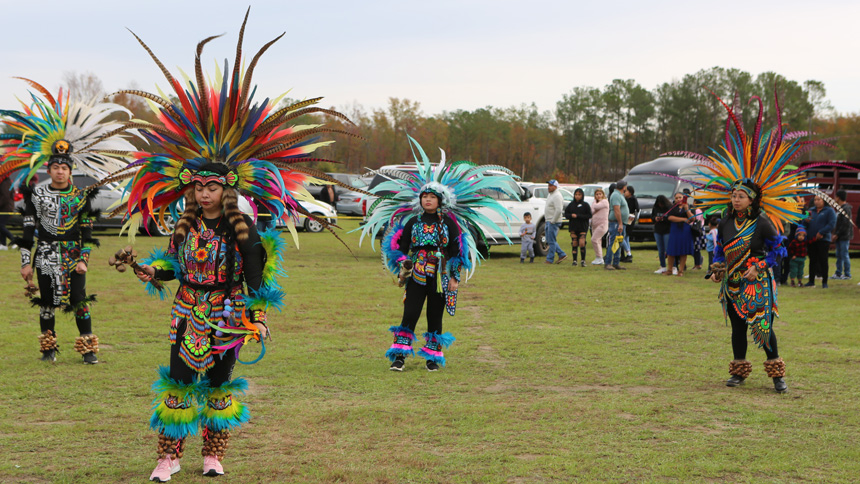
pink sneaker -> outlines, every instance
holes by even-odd
[[[181,469],[179,459],[171,459],[169,455],[167,455],[163,458],[159,459],[156,467],[152,473],[149,480],[157,482],[166,482],[170,480],[172,475],[180,471]]]
[[[213,477],[225,474],[224,473],[223,468],[220,462],[217,457],[213,456],[204,456],[203,475]]]

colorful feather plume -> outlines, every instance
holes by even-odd
[[[813,190],[803,186],[807,178],[802,172],[811,168],[795,169],[791,165],[804,151],[816,146],[832,146],[825,140],[799,140],[810,133],[800,131],[783,132],[778,96],[774,94],[777,117],[777,125],[771,130],[763,131],[763,103],[759,97],[753,96],[750,101],[757,101],[760,106],[753,134],[746,132],[734,110],[715,94],[714,95],[727,111],[728,117],[724,141],[719,149],[711,149],[707,156],[686,152],[672,152],[674,154],[696,160],[699,164],[698,175],[708,180],[704,184],[687,180],[696,186],[695,199],[706,211],[721,209],[730,204],[733,184],[740,181],[750,180],[761,189],[761,208],[780,232],[784,224],[799,221],[802,213],[800,196]]]
[[[441,154],[441,161],[436,165],[432,164],[422,148],[412,137],[407,136],[411,146],[417,170],[413,172],[387,169],[375,172],[385,176],[389,179],[377,185],[372,191],[378,198],[368,211],[367,223],[363,227],[360,242],[369,235],[373,247],[376,235],[387,229],[400,230],[405,223],[421,214],[420,193],[430,190],[439,195],[443,215],[453,220],[459,229],[459,233],[455,235],[460,245],[460,255],[466,274],[466,280],[471,276],[480,256],[477,249],[477,238],[487,239],[480,225],[506,233],[485,214],[489,211],[499,213],[508,222],[514,215],[486,192],[497,191],[515,198],[519,196],[512,182],[518,177],[505,167],[494,165],[479,166],[467,161],[446,163],[444,150]],[[384,266],[393,273],[397,272],[397,261],[392,260],[384,241],[382,251]],[[391,237],[386,236],[385,241],[390,244]]]
[[[242,41],[248,16],[246,12],[239,36],[235,60],[231,71],[226,59],[222,69],[216,67],[215,80],[204,78],[201,60],[203,46],[219,36],[208,37],[197,45],[193,80],[185,76],[184,84],[173,77],[151,50],[139,37],[135,37],[160,68],[173,91],[169,97],[132,90],[120,92],[144,97],[158,117],[154,125],[137,120],[128,125],[138,129],[157,151],[142,151],[133,153],[135,161],[127,168],[134,173],[126,187],[128,194],[126,209],[129,219],[126,225],[132,234],[140,224],[152,217],[159,225],[168,211],[176,216],[187,185],[181,174],[187,170],[194,172],[208,162],[225,163],[237,179],[235,187],[241,194],[266,208],[276,220],[284,220],[292,230],[300,212],[299,201],[313,200],[303,183],[343,184],[322,173],[311,174],[294,166],[298,163],[330,160],[308,157],[316,149],[334,142],[320,140],[320,134],[333,133],[356,136],[348,132],[316,125],[288,125],[289,121],[304,114],[319,113],[346,119],[342,114],[312,106],[322,98],[316,98],[276,109],[282,97],[255,102],[256,87],[252,88],[252,74],[261,55],[284,34],[267,43],[259,50],[243,73]],[[124,170],[113,174],[118,177],[125,175]]]
[[[0,138],[0,180],[10,175],[15,187],[27,184],[36,171],[47,163],[52,154],[52,146],[56,141],[66,140],[73,146],[69,155],[76,167],[86,174],[100,180],[128,165],[123,153],[135,150],[134,146],[126,139],[121,136],[126,133],[134,134],[134,129],[122,129],[126,124],[110,119],[124,116],[131,117],[131,112],[117,104],[71,98],[71,93],[64,94],[61,88],[55,99],[41,84],[20,77],[39,93],[30,93],[31,105],[21,101],[22,107],[20,111],[0,110],[0,116],[6,132]]]

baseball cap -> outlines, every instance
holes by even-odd
[[[559,185],[558,181],[554,179],[552,179],[547,182],[550,186],[551,185],[558,187]]]

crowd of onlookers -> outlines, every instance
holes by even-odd
[[[583,189],[574,190],[573,200],[565,206],[556,180],[549,180],[545,215],[546,221],[545,233],[548,249],[544,264],[558,264],[571,259],[573,266],[587,266],[587,230],[591,229],[591,244],[595,257],[590,264],[603,266],[605,270],[625,270],[621,264],[633,261],[628,232],[639,210],[634,188],[622,180],[610,185],[607,193],[598,188],[594,193],[594,203],[586,203]],[[844,190],[837,190],[834,200],[838,210],[816,195],[806,210],[804,219],[783,229],[783,244],[789,255],[777,258],[778,266],[774,270],[778,283],[809,287],[815,286],[817,277],[822,279],[822,287],[827,288],[829,279],[851,280],[851,265],[848,247],[853,237],[852,212]],[[673,200],[663,195],[657,195],[652,212],[652,217],[660,267],[654,273],[683,277],[688,267],[688,258],[692,258],[692,270],[709,268],[713,262],[720,219],[718,215],[705,216],[702,210],[696,207],[689,190],[673,194]],[[522,245],[520,261],[534,261],[534,239],[537,231],[530,214],[526,214],[521,231]],[[568,225],[571,253],[567,253],[558,239],[564,219]],[[829,254],[831,242],[836,247],[836,272],[829,278]],[[809,261],[808,283],[803,282],[807,257]],[[702,252],[707,253],[707,266]]]

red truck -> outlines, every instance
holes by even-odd
[[[851,205],[853,209],[852,217],[856,225],[860,227],[860,170],[860,161],[829,161],[829,163],[837,163],[843,166],[824,166],[811,168],[806,174],[809,184],[818,188],[828,195],[834,197],[836,191],[842,189],[846,191],[847,203]],[[853,238],[850,243],[849,250],[860,250],[860,231],[855,225]],[[799,163],[799,167],[814,165],[823,161],[807,161]],[[808,201],[812,201],[810,196]]]

